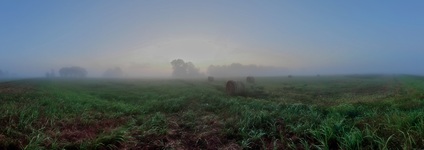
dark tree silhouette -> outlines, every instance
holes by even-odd
[[[208,80],[209,82],[213,82],[214,81],[214,77],[210,76],[208,76]]]
[[[86,77],[87,73],[87,71],[85,69],[81,67],[74,66],[72,67],[64,67],[59,70],[59,73],[61,77],[80,77],[78,78]]]
[[[173,73],[171,74],[175,77],[180,78],[199,77],[203,75],[199,72],[199,69],[195,67],[195,65],[191,62],[184,62],[184,60],[180,59],[176,59],[172,61],[171,64],[173,68]]]
[[[255,78],[252,76],[248,76],[246,79],[247,82],[250,83],[255,83]]]
[[[171,62],[172,68],[173,66],[173,71],[172,75],[175,77],[184,77],[187,73],[185,68],[186,68],[185,62],[181,59],[176,59],[178,60],[174,60]]]

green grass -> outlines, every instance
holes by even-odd
[[[144,149],[309,149],[420,149],[424,147],[424,77],[416,76],[407,76],[353,75],[345,76],[296,77],[268,77],[256,78],[256,84],[246,84],[249,93],[244,96],[231,97],[225,94],[225,79],[218,79],[213,82],[198,80],[149,80],[137,79],[107,80],[103,79],[63,80],[31,79],[0,83],[0,149]]]

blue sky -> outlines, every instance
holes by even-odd
[[[361,73],[389,73],[424,74],[424,58],[424,1],[296,1],[292,0],[284,1],[271,0],[267,1],[246,1],[242,0],[226,1],[167,1],[163,0],[129,1],[60,1],[46,0],[44,1],[0,1],[0,69],[26,76],[40,76],[50,69],[59,69],[65,66],[81,66],[89,69],[89,75],[98,76],[106,69],[118,66],[132,76],[170,76],[172,70],[169,62],[178,58],[191,61],[204,72],[209,65],[227,65],[232,63],[253,64],[283,68],[289,74],[338,74]]]

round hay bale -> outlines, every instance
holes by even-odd
[[[243,95],[245,91],[245,88],[243,83],[239,81],[237,81],[229,80],[228,82],[227,80],[226,86],[226,90],[227,94],[232,96],[239,95]]]
[[[208,80],[209,82],[213,82],[214,81],[214,77],[210,76],[209,75]]]
[[[247,82],[250,83],[255,83],[255,78],[251,76],[248,76],[246,79]]]

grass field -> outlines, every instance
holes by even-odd
[[[0,149],[208,149],[415,149],[424,148],[424,77],[403,75],[392,76],[374,75],[352,75],[346,76],[298,77],[270,77],[256,78],[256,84],[245,84],[250,92],[244,96],[226,96],[224,84],[227,79],[217,79],[213,82],[202,80],[180,80],[174,79],[154,80],[132,79],[111,80],[101,79],[67,80],[32,79],[9,81],[0,83]]]

